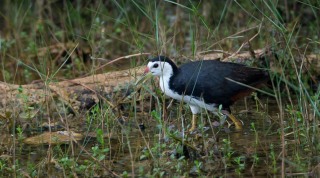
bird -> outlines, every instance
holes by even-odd
[[[229,62],[223,62],[219,60],[201,60],[185,63],[178,67],[171,59],[165,56],[158,56],[150,59],[144,72],[159,77],[159,84],[161,89],[164,94],[176,100],[185,102],[189,105],[192,113],[192,119],[191,128],[188,130],[191,132],[195,131],[197,127],[197,121],[196,116],[203,108],[215,114],[219,113],[219,107],[224,115],[230,118],[235,125],[235,129],[242,130],[242,122],[240,121],[231,114],[230,106],[236,101],[248,95],[254,91],[254,88],[259,87],[268,80],[269,76],[268,72],[265,70],[246,66],[242,64]]]

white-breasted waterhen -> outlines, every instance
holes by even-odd
[[[200,112],[202,107],[203,108],[214,113],[218,112],[219,105],[222,105],[222,113],[226,115],[234,122],[236,129],[242,129],[242,123],[233,116],[230,111],[230,107],[234,102],[243,97],[250,94],[253,90],[253,88],[257,87],[268,80],[269,76],[265,70],[249,67],[242,64],[227,62],[222,62],[218,60],[204,60],[186,63],[179,67],[171,60],[167,57],[163,56],[159,56],[149,60],[145,73],[151,73],[154,77],[158,75],[161,89],[166,95],[176,100],[183,101],[189,105],[193,116],[190,131],[196,130],[196,114]]]

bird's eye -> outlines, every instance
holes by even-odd
[[[153,67],[153,68],[157,68],[159,65],[158,64],[154,64]]]

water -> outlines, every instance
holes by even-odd
[[[169,118],[163,122],[167,128],[172,128],[165,132],[159,129],[158,123],[147,114],[138,113],[136,119],[128,117],[121,125],[117,122],[111,127],[104,127],[104,147],[99,141],[95,132],[87,133],[88,125],[75,122],[87,122],[82,119],[75,120],[71,125],[85,128],[73,128],[73,130],[83,130],[82,134],[88,136],[80,142],[71,144],[30,146],[23,144],[18,140],[13,143],[12,135],[2,136],[1,147],[3,152],[11,150],[15,152],[14,160],[23,160],[18,165],[25,169],[31,165],[35,165],[38,175],[46,176],[49,174],[62,176],[69,175],[73,170],[80,176],[93,175],[68,168],[76,163],[77,166],[84,165],[89,161],[94,168],[89,167],[100,176],[106,176],[112,173],[119,175],[124,174],[146,176],[154,175],[199,176],[218,176],[231,177],[235,176],[250,177],[279,176],[281,171],[281,144],[279,130],[278,108],[274,101],[266,100],[262,101],[264,108],[256,104],[255,100],[249,99],[245,102],[240,100],[232,109],[237,117],[245,123],[242,131],[236,131],[233,127],[229,128],[224,127],[218,128],[211,127],[208,121],[205,126],[210,128],[203,133],[189,134],[186,130],[182,132],[182,126],[190,123],[191,118],[190,111],[186,110],[183,115],[184,120],[176,118],[175,110],[168,111]],[[287,155],[292,155],[295,149],[288,149]],[[145,129],[141,130],[139,125],[143,120]],[[289,135],[285,140],[289,142],[293,140]],[[98,146],[98,151],[93,151],[93,147]],[[71,159],[66,167],[66,158]],[[217,119],[210,115],[212,122]],[[102,152],[103,148],[107,148],[108,152]],[[290,172],[290,167],[285,171]],[[67,171],[62,174],[62,170]]]

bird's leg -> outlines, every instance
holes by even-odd
[[[235,125],[236,130],[242,130],[243,129],[242,125],[243,125],[241,121],[237,119],[234,115],[230,114],[228,111],[224,111],[226,112],[223,112],[223,114],[227,115],[232,121]]]
[[[234,116],[235,115],[230,114],[226,115],[230,118],[235,125],[236,130],[242,130],[243,129],[242,124],[243,123]]]
[[[199,107],[195,105],[190,105],[190,108],[193,115],[192,118],[192,125],[190,129],[189,128],[189,132],[192,132],[196,130],[196,125],[197,124],[196,120],[197,122],[196,118],[196,114],[200,112],[200,107]]]
[[[196,128],[196,122],[197,124],[196,119],[196,114],[193,114],[192,117],[192,125],[190,129],[189,128],[189,132],[193,132]]]

